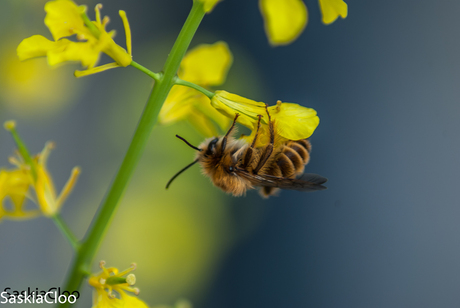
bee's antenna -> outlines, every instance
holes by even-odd
[[[166,186],[166,189],[168,189],[173,180],[176,178],[183,172],[193,165],[198,162],[198,159],[197,159],[185,167],[173,176],[168,182]],[[179,138],[183,140],[181,137],[177,136]],[[189,143],[184,140],[187,144]]]
[[[202,151],[202,149],[199,149],[199,148],[192,145],[186,140],[182,137],[178,135],[175,136],[183,141],[189,146],[194,149],[198,151]]]

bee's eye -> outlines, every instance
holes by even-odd
[[[214,139],[209,143],[208,148],[206,152],[206,154],[210,155],[213,154],[214,151],[217,143],[219,139],[220,138],[216,138]]]
[[[234,169],[231,165],[228,169],[229,172],[233,172],[234,170]]]

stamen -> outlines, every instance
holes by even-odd
[[[99,24],[101,24],[101,18],[100,11],[102,8],[103,7],[100,3],[95,6],[96,20],[96,22]]]
[[[130,267],[127,269],[119,273],[118,272],[118,276],[123,276],[136,269],[137,265],[134,263],[132,263]]]
[[[22,164],[21,161],[16,158],[18,157],[12,157],[14,156],[8,158],[9,163],[20,168],[21,166],[22,168]]]
[[[108,16],[104,16],[104,17],[102,21],[102,25],[104,28],[105,30],[105,26],[110,22],[110,18]]]
[[[105,285],[106,283],[106,279],[105,278],[101,278],[100,277],[99,282],[101,285]]]
[[[53,142],[47,142],[44,148],[39,156],[38,161],[39,164],[43,166],[46,166],[46,163],[48,158],[51,151],[51,150],[55,148],[55,143]]]
[[[279,112],[282,104],[282,102],[283,101],[279,100],[277,102],[276,108],[277,112]]]
[[[102,260],[99,262],[99,267],[102,269],[104,269],[104,267],[106,263],[106,261]]]
[[[16,126],[16,122],[13,120],[8,120],[10,121],[5,121],[4,124],[4,128],[8,131],[14,130]]]
[[[112,62],[114,63],[109,63],[104,65],[95,67],[87,70],[80,71],[76,71],[74,72],[74,76],[78,78],[81,77],[97,73],[108,70],[113,68],[120,67],[116,62]]]
[[[109,291],[107,292],[110,299],[112,299],[116,298],[115,294],[112,293],[112,288],[109,288]]]
[[[63,204],[75,185],[81,170],[79,167],[73,167],[71,175],[69,179],[62,190],[58,198],[56,203],[58,208]]]
[[[127,17],[126,12],[122,10],[120,10],[119,13],[123,23],[125,31],[126,43],[128,54],[132,56],[132,39],[130,27]]]

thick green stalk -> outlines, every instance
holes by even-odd
[[[157,121],[158,114],[171,88],[175,84],[176,74],[181,61],[205,13],[200,2],[194,1],[193,7],[168,57],[164,67],[164,73],[154,86],[135,132],[133,138],[126,155],[114,180],[101,206],[76,255],[72,266],[68,275],[64,289],[71,292],[79,289],[83,280],[91,268],[92,261],[109,226],[120,200],[138,162],[140,158],[152,130]],[[64,304],[61,306],[68,306],[68,304]]]

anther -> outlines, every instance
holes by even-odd
[[[11,120],[4,122],[4,128],[8,131],[14,130],[16,126],[16,122],[14,120]]]
[[[102,25],[105,26],[110,22],[110,18],[108,16],[104,16],[103,20],[102,21]]]

